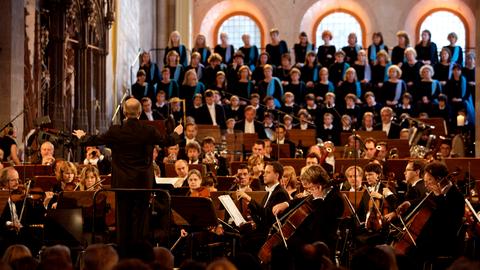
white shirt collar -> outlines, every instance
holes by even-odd
[[[329,129],[329,130],[333,129],[333,124],[331,124],[328,126],[324,124],[323,127],[324,125],[324,129]]]
[[[272,193],[276,187],[281,183],[279,182],[277,182],[277,183],[270,187],[266,186],[265,187],[265,191],[270,192],[268,193]]]

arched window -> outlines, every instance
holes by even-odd
[[[457,45],[461,46],[465,52],[466,36],[466,28],[464,23],[461,18],[452,12],[444,10],[436,11],[432,13],[424,18],[423,23],[421,20],[420,24],[418,36],[421,37],[421,32],[426,29],[430,31],[432,35],[432,41],[436,43],[439,51],[441,50],[443,46],[449,45],[449,41],[447,39],[448,34],[452,32],[456,33],[458,37]]]
[[[223,32],[227,33],[229,38],[229,43],[233,45],[236,50],[243,46],[242,38],[241,38],[243,34],[249,34],[251,38],[250,39],[251,44],[261,48],[262,33],[257,23],[252,17],[245,15],[235,15],[226,18],[221,24],[217,32],[217,42],[220,43],[220,34]]]
[[[316,46],[319,46],[323,44],[322,35],[322,31],[329,30],[333,35],[332,45],[336,46],[337,50],[340,49],[348,44],[348,35],[353,32],[357,34],[358,42],[359,45],[362,45],[363,41],[363,28],[361,24],[358,19],[351,14],[341,11],[337,11],[327,15],[320,20],[316,29]]]

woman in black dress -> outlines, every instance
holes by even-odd
[[[327,30],[325,30],[322,34],[322,40],[324,41],[324,45],[319,46],[317,53],[317,58],[320,65],[327,68],[331,66],[335,61],[335,60],[334,56],[336,51],[336,47],[335,46],[330,44],[330,43],[333,38],[333,36],[331,32]]]
[[[406,61],[404,52],[406,48],[408,48],[410,44],[410,40],[407,32],[403,31],[400,31],[396,34],[398,42],[397,46],[394,47],[392,51],[392,64],[399,66],[401,68],[404,62]]]
[[[168,54],[171,51],[176,51],[180,57],[179,62],[184,68],[188,66],[187,51],[185,45],[181,44],[181,37],[179,32],[177,31],[173,31],[170,35],[168,46],[165,48],[164,63],[165,64],[167,64],[167,60]]]
[[[405,54],[406,62],[402,65],[401,70],[402,68],[402,80],[404,80],[407,85],[407,90],[410,92],[414,92],[420,81],[420,68],[424,65],[420,62],[416,60],[417,55],[416,50],[410,47],[405,50]]]
[[[309,42],[307,34],[305,32],[301,32],[299,36],[299,43],[294,44],[295,63],[296,65],[300,65],[301,67],[305,61],[306,56],[307,52],[316,50],[315,49],[315,44]]]
[[[219,54],[222,58],[222,63],[229,65],[233,60],[235,51],[234,46],[229,44],[228,41],[228,34],[224,32],[220,34],[220,37],[221,43],[215,46],[214,51],[214,52]]]
[[[288,47],[287,43],[283,40],[280,39],[279,34],[279,30],[275,28],[270,30],[271,43],[267,44],[266,48],[266,52],[270,55],[270,60],[272,65],[279,66],[281,63],[281,57],[284,53],[288,53]]]
[[[194,46],[192,50],[192,55],[194,52],[198,52],[199,53],[201,57],[201,61],[202,65],[206,66],[208,62],[208,58],[209,58],[211,54],[211,50],[210,47],[207,46],[206,42],[206,38],[204,35],[200,34],[196,37]]]
[[[415,49],[417,53],[417,60],[423,63],[424,64],[435,65],[438,61],[437,45],[433,42],[431,40],[431,32],[428,30],[423,30],[421,36],[421,40],[415,47]]]

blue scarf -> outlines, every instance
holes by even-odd
[[[375,44],[373,44],[371,45],[370,56],[370,60],[375,61],[377,58],[377,49]],[[384,50],[385,46],[386,45],[383,44],[379,45],[379,51]]]
[[[276,88],[276,83],[279,87],[278,91],[279,90],[280,91],[279,96],[283,96],[283,88],[281,84],[281,82],[277,77],[273,77],[271,81],[269,82],[267,87],[267,91],[266,95],[274,97],[274,102],[276,107],[281,107],[281,103],[280,102],[274,95],[277,89]]]
[[[150,79],[153,81],[155,74],[155,67],[154,63],[150,62]]]
[[[318,65],[315,65],[313,69],[313,76],[312,80],[313,82],[317,82],[318,80],[319,71],[318,70]]]
[[[228,63],[229,62],[231,57],[232,47],[230,44],[226,49],[225,58],[225,63]]]
[[[363,49],[362,48],[360,45],[356,44],[355,45],[355,50],[358,55],[359,50]]]
[[[174,73],[174,80],[178,82],[181,72],[181,67],[178,63],[177,65]]]
[[[202,50],[202,62],[206,63],[208,59],[206,59],[207,57],[207,48],[201,48]]]
[[[465,77],[461,75],[461,89],[462,97],[467,114],[467,119],[470,124],[475,124],[475,110],[472,95],[470,95],[467,91],[467,82]]]
[[[350,66],[348,63],[344,62],[343,63],[343,68],[341,76],[341,78],[344,78],[346,71]]]
[[[386,64],[384,72],[384,83],[386,80],[387,82],[389,78],[388,74],[388,70],[391,65],[390,61],[389,63]]]
[[[255,56],[255,51],[259,49],[256,48],[256,46],[251,46],[253,47],[250,47],[249,55],[250,69],[252,73],[255,69],[255,62],[254,64]]]
[[[451,62],[456,63],[458,61],[459,57],[460,50],[459,46],[454,46],[453,52],[452,53]]]
[[[144,95],[142,96],[147,97],[148,95],[148,84],[146,81],[145,86]]]
[[[334,84],[332,82],[328,81],[328,92],[334,92],[335,90]]]
[[[455,64],[454,60],[453,62],[452,60],[449,65],[448,79],[451,79],[453,74],[453,67]]]
[[[369,61],[366,61],[364,75],[364,79],[368,81],[368,83],[371,79],[371,68],[368,62]]]
[[[441,85],[438,80],[433,80],[431,86],[431,96],[434,96],[437,90],[437,86],[440,92],[441,90]]]
[[[181,59],[185,49],[183,45],[179,45],[179,51],[180,59]],[[187,60],[185,56],[181,64],[185,67],[187,66]]]
[[[355,83],[356,89],[356,94],[357,98],[361,98],[361,87],[360,82],[356,81]]]
[[[205,88],[202,82],[197,82],[197,85],[195,87],[194,96],[199,93],[203,95],[203,93],[205,89]],[[192,99],[193,101],[193,96]]]
[[[402,93],[403,88],[404,90],[404,86],[406,86],[404,81],[403,80],[399,80],[397,83],[395,91],[395,96],[393,101],[399,101],[399,98],[400,100]]]
[[[172,97],[173,87],[173,81],[170,81],[167,89],[168,94],[168,98],[171,98]]]

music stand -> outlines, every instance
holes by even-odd
[[[174,211],[189,224],[176,224],[179,225],[187,225],[194,228],[205,228],[213,226],[216,226],[218,222],[212,200],[208,198],[198,197],[171,196],[171,206]]]

